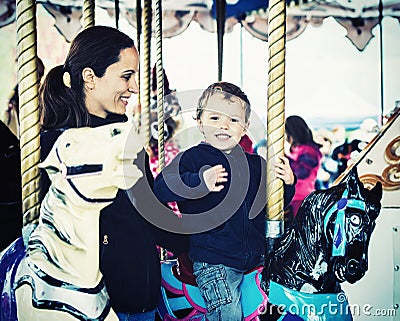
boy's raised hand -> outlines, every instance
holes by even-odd
[[[295,180],[293,172],[290,166],[290,164],[288,158],[284,157],[279,157],[280,161],[275,163],[275,176],[283,180],[285,184],[289,185],[293,184]]]
[[[225,168],[221,165],[217,165],[208,169],[203,172],[203,178],[205,183],[207,187],[210,192],[217,192],[221,191],[224,187],[224,185],[219,183],[227,182],[227,178],[228,174]]]

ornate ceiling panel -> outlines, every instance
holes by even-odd
[[[325,18],[332,17],[347,30],[347,38],[361,51],[365,48],[373,37],[372,30],[379,22],[379,17],[392,17],[400,20],[400,0],[390,0],[382,1],[381,12],[377,0],[326,0],[312,1],[302,0],[287,0],[287,39],[291,40],[299,36],[309,25],[320,26]],[[215,0],[163,0],[163,36],[167,38],[179,35],[186,30],[192,21],[198,22],[204,30],[211,32],[217,32],[215,14]],[[253,36],[264,41],[268,41],[268,10],[265,0],[228,0],[226,10],[225,32],[230,32],[236,24],[240,23]],[[69,42],[82,27],[81,22],[83,0],[38,0],[55,19],[55,27]],[[0,27],[12,23],[15,19],[15,0],[0,0]],[[122,17],[126,19],[132,25],[136,28],[136,14],[135,1],[129,0],[119,0],[119,9]],[[107,10],[110,16],[115,15],[115,0],[96,0],[96,5]]]

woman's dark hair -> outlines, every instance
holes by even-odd
[[[57,66],[50,70],[45,79],[40,91],[41,126],[43,130],[56,128],[71,127],[83,127],[89,125],[89,113],[85,104],[85,99],[84,82],[82,76],[82,71],[87,67],[91,68],[97,77],[102,77],[109,66],[120,60],[120,52],[124,49],[134,47],[134,41],[128,36],[115,28],[104,26],[93,26],[82,31],[76,36],[72,43],[64,64]],[[68,72],[70,81],[63,81],[63,77]]]
[[[294,115],[287,117],[285,124],[285,131],[288,136],[292,138],[291,148],[296,146],[303,145],[320,145],[316,143],[313,139],[313,135],[311,130],[308,126],[304,119],[299,116]]]

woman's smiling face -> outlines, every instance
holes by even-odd
[[[228,153],[238,144],[240,140],[245,134],[249,124],[245,122],[245,111],[242,100],[236,97],[233,97],[229,99],[225,98],[223,94],[215,93],[208,98],[207,103],[198,121],[198,124],[204,136],[206,142],[218,149]]]
[[[136,79],[138,68],[139,58],[137,50],[134,48],[128,48],[121,50],[119,61],[109,66],[106,70],[105,74],[101,77],[93,76],[93,83],[87,85],[86,96],[88,109],[90,113],[100,117],[105,118],[109,113],[124,114],[129,100],[132,94],[138,93],[138,87]]]

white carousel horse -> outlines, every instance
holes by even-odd
[[[46,169],[52,184],[41,205],[39,221],[38,225],[29,237],[27,248],[25,250],[21,238],[7,248],[0,259],[0,288],[1,294],[0,321],[26,320],[33,321],[55,320],[59,321],[70,320],[119,320],[109,305],[109,299],[99,268],[99,212],[112,202],[119,189],[130,189],[144,174],[133,164],[138,152],[143,148],[142,141],[129,124],[117,123],[94,128],[69,129],[60,136],[46,159],[39,167]]]

